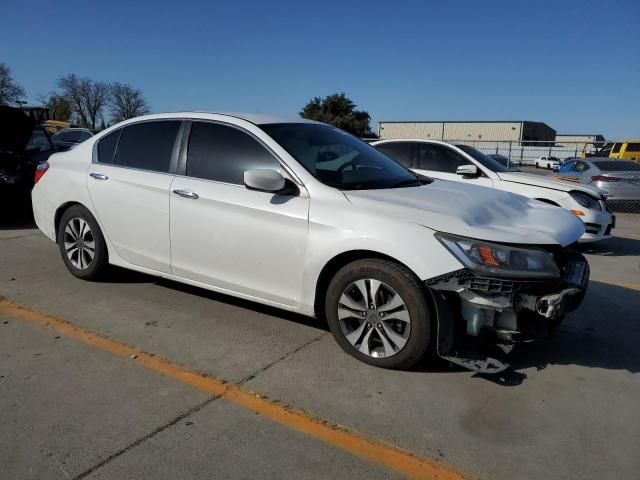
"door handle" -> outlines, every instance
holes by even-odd
[[[186,190],[176,189],[177,190],[173,190],[173,193],[185,198],[194,199],[198,199],[199,197],[200,196],[196,193],[191,191]]]
[[[99,180],[106,180],[109,178],[106,175],[98,173],[93,173],[93,172],[89,174],[92,178]]]

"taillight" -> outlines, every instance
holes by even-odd
[[[622,180],[622,179],[615,177],[611,177],[599,175],[591,177],[592,181],[597,182],[597,181],[604,182],[617,182]]]
[[[50,166],[48,162],[43,162],[38,164],[35,171],[34,182],[35,184],[39,181],[49,168]]]

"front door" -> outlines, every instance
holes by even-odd
[[[185,176],[176,176],[171,187],[172,192],[170,202],[172,267],[175,275],[249,297],[258,298],[291,307],[300,299],[303,263],[307,245],[309,198],[302,195],[282,195],[250,190],[244,186],[243,175],[246,169],[281,169],[278,160],[261,142],[249,133],[234,126],[212,122],[192,122],[187,148]]]

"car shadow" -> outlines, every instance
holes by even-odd
[[[616,257],[632,256],[636,256],[640,255],[640,239],[635,239],[620,237],[612,237],[614,238],[607,239],[591,244],[584,244],[580,245],[581,252],[592,255]]]
[[[280,318],[284,320],[307,326],[321,330],[329,331],[328,325],[324,321],[309,317],[303,315],[247,300],[193,286],[162,278],[156,280],[157,284],[163,286],[189,294],[215,301],[224,303],[255,312]]]
[[[545,340],[517,345],[507,360],[512,368],[496,376],[477,375],[492,382],[507,386],[517,386],[527,378],[523,370],[534,368],[539,371],[555,365],[571,365],[608,370],[621,370],[633,373],[640,373],[640,293],[635,290],[600,282],[591,282],[585,300],[579,309],[568,316],[553,337]]]
[[[535,368],[538,372],[555,365],[572,365],[609,370],[625,370],[631,373],[640,373],[640,293],[635,290],[605,283],[592,281],[584,301],[578,310],[570,314],[552,337],[518,345],[504,359],[511,367],[499,374],[487,374],[475,373],[473,377],[508,387],[518,386],[528,379],[524,370]],[[169,288],[202,298],[224,303],[255,312],[279,318],[323,331],[330,331],[325,321],[181,283],[119,268],[113,268],[103,281],[121,283],[146,282]],[[414,370],[415,374],[470,373],[467,370],[431,355],[426,357]]]
[[[507,387],[516,387],[526,381],[528,377],[526,370],[533,368],[538,372],[555,365],[571,365],[608,370],[621,370],[633,373],[640,373],[640,293],[635,290],[601,282],[591,281],[584,301],[578,310],[568,315],[555,334],[549,338],[516,345],[511,353],[500,358],[510,365],[509,369],[496,374],[475,373],[472,377]],[[428,359],[414,371],[425,374],[452,373],[469,374],[468,370],[440,359],[436,361]]]

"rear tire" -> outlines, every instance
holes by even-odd
[[[424,289],[418,279],[407,268],[391,261],[376,259],[367,259],[352,262],[340,269],[329,283],[325,300],[325,310],[328,324],[335,339],[345,352],[367,364],[388,369],[411,369],[423,358],[431,343],[432,321]]]
[[[84,207],[80,205],[73,205],[64,212],[61,218],[57,234],[57,239],[61,255],[68,270],[76,277],[87,280],[96,280],[106,271],[108,256],[105,241],[97,222],[91,213]]]

